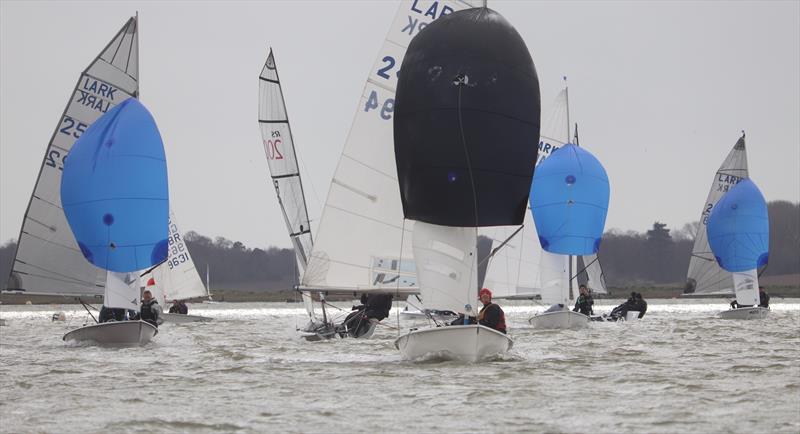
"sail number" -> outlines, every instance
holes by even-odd
[[[186,253],[182,253],[178,255],[171,258],[167,261],[169,268],[172,269],[175,267],[177,267],[181,264],[188,261],[189,259],[188,255]]]
[[[79,122],[69,116],[65,116],[62,123],[62,126],[59,130],[59,132],[68,136],[74,137],[76,139],[80,138],[83,133],[85,132],[88,127],[86,123]]]
[[[50,149],[47,153],[45,159],[45,165],[58,169],[63,171],[64,162],[65,162],[67,155],[62,153],[62,151],[55,149]]]
[[[710,203],[709,202],[703,212],[702,224],[706,225],[712,209],[714,205]]]
[[[376,109],[380,108],[380,117],[385,120],[388,120],[392,118],[392,114],[394,110],[394,98],[388,98],[382,102],[382,105],[379,101],[377,91],[373,90],[370,94],[365,105],[364,110],[366,112]]]
[[[280,151],[278,146],[282,144],[282,139],[273,139],[275,140],[269,139],[271,140],[265,140],[264,143],[266,153],[268,160],[280,160],[285,158]]]
[[[377,75],[383,78],[389,80],[390,78],[389,71],[396,65],[396,60],[391,56],[384,56],[381,61],[385,64],[377,70]],[[399,77],[399,71],[395,74]]]

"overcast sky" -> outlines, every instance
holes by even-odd
[[[271,45],[274,49],[299,156],[314,229],[367,76],[398,7],[397,1],[155,2],[18,2],[2,0],[0,10],[0,242],[16,238],[45,150],[80,74],[131,15],[140,12],[140,97],[155,117],[164,140],[168,160],[171,200],[181,229],[241,241],[250,247],[289,246],[289,239],[270,183],[257,122],[258,75]],[[800,201],[800,1],[749,2],[631,1],[489,1],[489,6],[504,15],[525,39],[538,71],[544,111],[562,87],[562,75],[569,76],[571,117],[580,124],[581,144],[603,161],[611,181],[611,202],[606,228],[645,231],[656,219],[676,228],[698,219],[715,171],[745,129],[750,173],[768,200]]]

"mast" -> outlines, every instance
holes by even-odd
[[[570,119],[569,100],[568,93],[567,76],[563,76],[566,106],[566,116],[567,120],[566,125],[566,137],[569,141],[570,133]],[[573,255],[568,255],[568,290],[567,299],[571,299],[573,295]]]

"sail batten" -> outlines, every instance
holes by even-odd
[[[59,195],[64,160],[76,140],[104,113],[129,98],[138,95],[138,45],[136,41],[137,19],[132,16],[84,70],[70,94],[70,98],[51,137],[42,161],[20,231],[14,261],[7,285],[8,291],[22,291],[33,294],[84,296],[102,295],[106,280],[105,273],[85,261],[67,223]],[[44,276],[48,274],[71,277],[65,281],[58,281]],[[112,54],[122,50],[127,54],[124,62]],[[42,273],[36,271],[45,270],[49,273]]]

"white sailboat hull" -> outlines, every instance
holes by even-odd
[[[201,322],[207,322],[212,320],[212,318],[198,315],[183,314],[167,313],[163,313],[161,317],[165,323],[176,323],[180,324],[184,323]]]
[[[580,313],[567,310],[553,312],[546,312],[536,315],[529,319],[529,323],[535,328],[540,329],[579,329],[589,327],[590,318]]]
[[[431,356],[448,360],[475,362],[494,356],[505,353],[513,347],[513,340],[505,334],[481,325],[462,325],[460,326],[450,326],[413,330],[395,340],[395,346],[401,353],[404,359],[413,360]]]
[[[724,319],[746,320],[751,319],[763,319],[767,317],[769,309],[762,307],[746,307],[742,308],[738,308],[725,311],[719,313],[719,318]]]
[[[64,335],[63,341],[90,342],[94,342],[100,345],[121,346],[132,346],[143,345],[149,342],[158,332],[157,328],[151,324],[144,321],[139,320],[137,321],[131,321],[109,322],[85,326],[71,331]]]

